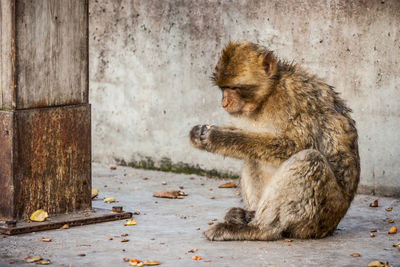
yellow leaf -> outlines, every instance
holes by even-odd
[[[127,225],[136,225],[137,223],[134,219],[130,219],[124,224]]]
[[[92,189],[91,192],[91,198],[93,199],[98,196],[99,190],[97,189]]]
[[[113,197],[107,197],[109,198],[105,198],[104,201],[106,203],[111,203],[116,202],[116,199]]]
[[[32,213],[31,217],[30,215],[30,220],[33,221],[37,222],[41,222],[45,221],[48,217],[48,213],[44,210],[43,209],[39,209]]]

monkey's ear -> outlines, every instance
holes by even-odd
[[[271,51],[267,51],[263,54],[262,59],[262,65],[268,77],[275,75],[277,67],[277,61],[275,57]]]

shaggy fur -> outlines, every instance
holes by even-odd
[[[222,106],[236,119],[235,126],[195,126],[190,133],[191,142],[195,147],[211,152],[244,160],[240,184],[245,209],[233,208],[225,215],[225,222],[218,224],[203,232],[209,240],[276,240],[284,237],[303,238],[322,238],[332,233],[348,209],[356,191],[359,180],[360,169],[356,128],[349,109],[331,86],[297,66],[279,60],[269,51],[265,47],[247,42],[230,43],[223,51],[213,74],[213,80],[223,93]]]

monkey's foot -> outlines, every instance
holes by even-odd
[[[227,223],[218,223],[218,224],[210,228],[203,232],[204,235],[208,240],[213,241],[221,241],[226,240],[224,237],[226,230]]]
[[[231,208],[226,214],[224,218],[225,222],[232,224],[246,225],[254,218],[255,212],[253,211],[248,211],[243,209],[239,207],[233,207],[235,208]]]

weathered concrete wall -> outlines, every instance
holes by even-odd
[[[193,149],[188,143],[188,133],[193,125],[205,123],[217,124],[228,123],[230,119],[220,106],[220,91],[211,84],[209,78],[220,51],[230,40],[248,40],[265,45],[285,59],[293,60],[326,79],[329,84],[335,86],[354,111],[353,116],[358,125],[362,171],[361,190],[389,195],[400,194],[400,143],[398,139],[400,126],[400,1],[347,1],[343,0],[329,1],[245,1],[175,1],[171,0],[123,1],[90,0],[90,101],[92,105],[93,133],[93,160],[107,162],[123,159],[127,164],[149,158],[157,163],[169,164],[183,162],[206,169],[215,169],[225,172],[239,172],[240,162]]]

